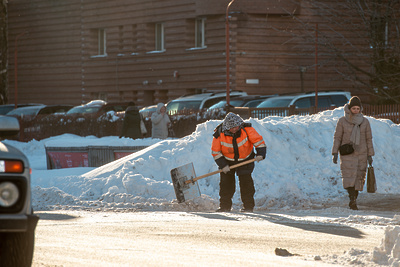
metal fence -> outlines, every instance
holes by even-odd
[[[302,115],[306,115],[315,114],[327,110],[332,110],[336,107],[326,108],[317,108],[313,107],[304,109],[297,109],[293,106],[286,108],[256,108],[234,107],[231,111],[236,113],[240,115],[246,119],[251,117],[260,119],[264,118],[268,116],[283,116]],[[369,116],[380,119],[388,119],[396,123],[400,123],[400,104],[394,104],[392,105],[363,105],[363,114]]]
[[[31,121],[20,120],[20,131],[17,136],[8,138],[26,142],[34,139],[38,140],[67,133],[75,134],[81,136],[93,135],[98,137],[109,136],[119,136],[121,132],[122,128],[123,119],[116,120],[108,118],[102,118],[101,120],[97,118],[81,118],[74,120],[67,120],[61,117],[47,117],[45,118],[37,118]],[[192,133],[196,129],[197,125],[208,120],[224,120],[227,110],[215,110],[205,110],[201,111],[195,110],[187,110],[182,113],[170,114],[172,125],[170,137],[182,137]],[[298,109],[293,106],[286,108],[258,108],[236,107],[229,110],[240,115],[243,119],[254,118],[262,119],[268,116],[281,116],[304,115],[314,114],[328,109],[313,107],[304,109]],[[400,104],[394,105],[364,105],[362,114],[381,119],[388,119],[398,124],[400,123]],[[144,120],[148,131],[147,137],[151,137],[151,120]]]
[[[381,119],[388,119],[392,121],[397,124],[399,124],[400,122],[400,104],[395,104],[391,105],[364,105],[363,108],[363,114],[373,117]]]

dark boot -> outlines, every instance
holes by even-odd
[[[231,210],[231,208],[222,208],[222,207],[218,209],[217,208],[216,212],[230,212]]]
[[[351,188],[346,188],[346,189],[348,192],[350,201],[349,204],[350,209],[354,210],[358,210],[358,209],[357,205],[356,200],[358,196],[358,191],[353,187],[349,187]]]
[[[350,199],[349,205],[350,209],[354,210],[358,210],[357,204],[356,202],[356,198],[355,196],[351,196]]]

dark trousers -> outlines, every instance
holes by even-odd
[[[232,199],[236,189],[235,172],[234,170],[227,173],[228,174],[222,173],[220,175],[220,193],[219,191],[220,199],[220,208],[227,209],[231,209],[232,205]],[[254,199],[255,189],[253,180],[250,173],[248,174],[244,174],[238,175],[239,179],[239,183],[242,202],[245,209],[253,209],[255,205]]]

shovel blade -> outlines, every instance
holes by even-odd
[[[195,172],[194,170],[193,163],[188,163],[188,164],[175,168],[171,170],[171,178],[173,183],[176,196],[179,203],[185,202],[187,200],[195,198],[201,195],[199,187],[197,181],[192,183],[186,183],[184,182],[196,178]]]

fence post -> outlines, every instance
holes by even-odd
[[[292,104],[289,108],[289,116],[295,115],[295,106],[293,105]]]

